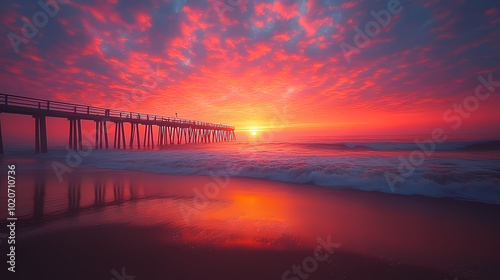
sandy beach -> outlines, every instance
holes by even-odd
[[[380,279],[497,279],[500,274],[497,268],[499,263],[500,206],[489,204],[448,199],[398,195],[342,189],[329,189],[311,185],[291,184],[251,178],[216,178],[208,176],[181,176],[132,171],[121,171],[81,167],[61,182],[42,160],[14,160],[18,163],[17,209],[17,275],[22,279],[118,279],[115,274],[134,276],[138,279],[302,279],[371,279],[374,274]]]

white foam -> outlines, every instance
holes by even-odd
[[[400,162],[396,156],[315,156],[271,151],[261,152],[242,150],[217,150],[186,149],[182,150],[156,150],[152,151],[122,150],[96,150],[84,158],[82,164],[94,167],[127,170],[134,170],[158,173],[192,175],[225,174],[237,172],[234,176],[262,178],[293,183],[310,184],[328,187],[342,187],[369,191],[392,192],[384,176],[385,171],[397,174]],[[432,157],[426,159],[422,165],[416,168],[413,174],[395,186],[394,193],[407,195],[417,194],[435,197],[448,197],[500,204],[500,159],[452,158]],[[40,156],[50,160],[65,161],[66,151],[61,150]]]

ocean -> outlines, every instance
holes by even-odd
[[[63,147],[51,148],[48,154],[34,154],[24,148],[13,148],[17,155],[45,159],[55,163],[44,168],[58,169],[57,162],[69,168],[76,168],[80,165],[99,168],[141,171],[165,174],[190,175],[206,175],[223,178],[240,177],[259,178],[294,183],[315,185],[330,188],[342,188],[408,195],[420,195],[434,197],[445,197],[489,203],[500,204],[500,140],[455,140],[439,144],[433,143],[416,144],[414,138],[384,140],[372,137],[362,137],[338,139],[319,137],[292,141],[275,141],[271,142],[243,141],[224,143],[191,144],[171,145],[146,149],[106,150],[95,150],[88,148],[78,152],[70,152]],[[59,170],[61,176],[69,176],[67,172]]]

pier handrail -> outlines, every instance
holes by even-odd
[[[198,121],[162,116],[134,112],[130,112],[106,108],[78,104],[59,101],[41,99],[37,98],[14,95],[10,94],[0,93],[0,105],[6,105],[19,106],[37,109],[73,113],[101,116],[116,117],[126,119],[134,118],[144,120],[158,120],[182,124],[201,125],[209,127],[213,127],[229,129],[234,129],[234,127],[220,124],[216,124]]]

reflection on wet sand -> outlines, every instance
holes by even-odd
[[[22,199],[18,199],[18,207],[26,210],[17,217],[23,221],[22,226],[40,225],[46,222],[53,221],[65,217],[76,216],[102,210],[107,207],[120,206],[127,202],[131,203],[135,200],[144,200],[150,197],[141,195],[140,187],[130,182],[126,183],[122,180],[108,180],[100,178],[92,179],[84,179],[78,176],[71,177],[68,181],[59,183],[44,176],[34,176],[32,183],[32,200]],[[23,185],[23,189],[29,190],[29,187]],[[27,212],[29,207],[31,211]]]
[[[124,186],[123,182],[115,182],[113,185],[114,202],[118,204],[122,204],[124,199]]]
[[[80,205],[81,197],[81,185],[79,181],[71,180],[70,181],[68,185],[68,212],[75,213],[77,213],[79,209]]]
[[[33,214],[33,218],[36,220],[41,219],[43,216],[44,207],[45,191],[45,181],[40,181],[42,182],[36,182],[34,187],[34,191]]]
[[[103,183],[104,182],[96,181],[95,184],[95,199],[94,206],[99,207],[105,206],[104,205],[106,201],[105,198],[106,191],[105,186]]]
[[[192,204],[192,186],[203,186],[207,179],[203,178],[195,184],[191,179],[177,178],[176,181],[163,183],[155,178],[148,179],[144,178],[136,179],[132,176],[80,176],[76,174],[66,181],[58,182],[49,176],[34,177],[33,184],[34,191],[33,200],[24,202],[34,208],[32,213],[20,217],[25,225],[43,228],[46,223],[57,223],[62,228],[79,223],[89,224],[130,223],[145,225],[162,225],[176,228],[179,242],[224,247],[239,246],[255,248],[283,248],[299,241],[293,241],[300,229],[292,228],[291,224],[293,212],[289,208],[295,199],[284,195],[282,191],[270,189],[262,193],[244,190],[237,188],[227,191],[221,191],[218,197],[204,202],[204,209]],[[193,214],[188,223],[180,210],[180,204],[188,205]],[[311,236],[308,240],[314,243],[315,237]]]

